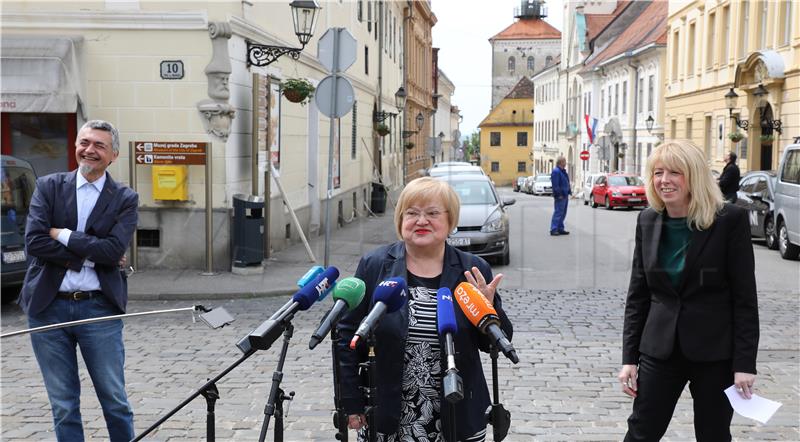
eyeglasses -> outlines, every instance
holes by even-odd
[[[431,220],[436,220],[440,219],[443,213],[448,211],[437,208],[429,208],[424,210],[420,210],[415,208],[408,208],[403,213],[404,220],[419,220],[424,215],[426,219]]]

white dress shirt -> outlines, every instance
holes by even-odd
[[[78,170],[76,182],[76,197],[78,222],[77,231],[81,232],[85,231],[87,221],[95,206],[106,180],[105,173],[94,182],[89,182]],[[86,259],[80,271],[67,270],[66,274],[60,286],[59,291],[83,291],[100,290],[100,284],[92,261]],[[63,227],[57,238],[60,243],[67,247],[72,231]]]

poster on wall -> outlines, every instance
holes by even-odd
[[[271,77],[269,85],[269,91],[268,95],[269,103],[267,139],[267,144],[273,166],[278,170],[280,170],[281,149],[280,140],[281,92],[279,80]]]
[[[331,119],[331,124],[334,124],[333,138],[334,142],[333,155],[333,165],[332,169],[333,173],[333,188],[338,190],[341,186],[341,119]]]

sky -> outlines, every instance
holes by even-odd
[[[491,109],[491,46],[488,39],[503,30],[514,22],[514,8],[520,6],[520,0],[431,0],[432,8],[439,22],[432,28],[433,46],[439,48],[439,67],[455,85],[455,92],[451,104],[458,106],[464,119],[459,127],[463,138],[478,130],[477,126]],[[544,20],[561,31],[562,25],[562,0],[545,0],[549,16]]]

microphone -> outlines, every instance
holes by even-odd
[[[298,287],[302,288],[303,287],[313,280],[320,274],[324,271],[324,267],[318,265],[310,268],[297,282]],[[327,295],[332,291],[335,286],[335,282],[331,287],[320,295],[318,301],[324,300]]]
[[[241,340],[237,344],[241,351],[246,353],[254,349],[267,350],[280,335],[284,328],[283,320],[300,310],[307,310],[319,299],[321,294],[331,286],[339,276],[339,270],[332,266],[326,269],[294,294],[291,300],[270,318],[253,331],[245,338]]]
[[[442,287],[437,292],[437,330],[439,335],[445,337],[445,353],[447,361],[447,369],[443,381],[444,396],[451,404],[463,399],[463,383],[461,378],[455,365],[455,352],[453,339],[453,335],[457,334],[457,324],[455,316],[451,290],[446,287]]]
[[[469,321],[483,333],[489,336],[493,345],[502,351],[504,355],[516,364],[520,361],[513,346],[499,327],[500,321],[495,309],[473,284],[466,282],[462,282],[456,287],[455,296],[460,306],[462,311]]]
[[[314,349],[324,338],[330,331],[334,323],[338,321],[346,308],[350,311],[354,310],[362,301],[366,290],[365,282],[360,279],[353,277],[348,277],[337,282],[333,290],[334,305],[325,316],[317,329],[313,334],[309,342],[309,349]]]
[[[355,350],[359,340],[367,335],[374,328],[385,313],[391,313],[398,310],[407,302],[406,287],[406,283],[404,279],[400,277],[394,277],[383,281],[376,286],[373,295],[375,303],[372,309],[362,322],[356,331],[349,345],[351,350]]]

